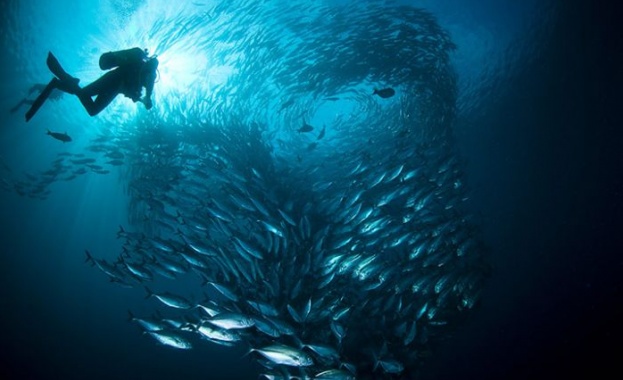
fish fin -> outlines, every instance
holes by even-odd
[[[291,317],[298,323],[302,323],[302,320],[300,316],[296,310],[289,304],[287,304],[287,309]]]

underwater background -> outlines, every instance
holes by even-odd
[[[616,345],[621,340],[623,247],[621,233],[623,183],[620,96],[622,46],[616,26],[617,11],[585,1],[452,0],[374,1],[53,1],[7,1],[0,5],[2,49],[0,99],[1,320],[5,330],[0,375],[3,379],[82,379],[117,378],[256,379],[260,374],[312,376],[334,367],[346,378],[354,366],[357,378],[485,379],[592,375],[596,369],[618,371]],[[52,96],[30,122],[23,121],[31,86],[52,79],[44,61],[49,50],[85,86],[103,73],[96,65],[102,52],[142,46],[161,60],[151,111],[121,95],[97,117],[90,117],[72,95]],[[150,297],[145,285],[157,294],[176,294],[189,301],[255,317],[255,327],[241,329],[237,345],[201,338],[197,329],[216,316],[194,308],[171,308]],[[258,351],[275,341],[299,349],[314,360],[314,366],[284,366],[267,363]],[[153,338],[159,333],[136,321],[178,319],[167,328],[192,343],[190,350],[167,347]],[[299,344],[315,340],[340,352],[336,359]],[[286,320],[294,332],[266,330],[259,327],[262,320],[272,326]],[[45,134],[48,130],[72,136],[64,143]],[[373,91],[394,88],[395,95],[383,98]]]

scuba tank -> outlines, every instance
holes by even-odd
[[[99,65],[102,70],[108,70],[116,67],[125,65],[129,63],[141,62],[148,56],[146,51],[140,48],[136,47],[134,48],[110,52],[107,52],[101,55],[99,61]]]

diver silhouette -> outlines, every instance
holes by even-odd
[[[30,109],[26,114],[26,122],[34,116],[53,90],[57,89],[70,94],[76,95],[90,116],[95,116],[108,106],[117,95],[122,94],[136,102],[142,102],[148,110],[152,108],[151,96],[157,75],[158,61],[155,56],[149,57],[147,51],[136,47],[130,49],[105,53],[100,56],[99,65],[102,70],[110,70],[92,83],[82,88],[79,85],[80,80],[68,74],[62,67],[54,55],[49,51],[46,62],[49,69],[56,76],[48,84],[33,103]],[[146,90],[145,96],[141,98],[143,86]]]
[[[33,99],[29,99],[29,96],[36,92],[41,92],[45,89],[46,85],[45,83],[35,83],[30,87],[28,91],[28,95],[22,99],[14,106],[10,109],[10,113],[14,113],[18,111],[23,105],[33,105],[36,101]],[[49,99],[54,101],[59,100],[62,96],[64,92],[58,91],[52,91],[50,95],[49,94]]]

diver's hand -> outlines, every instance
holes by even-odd
[[[149,110],[153,107],[153,104],[150,98],[144,98],[140,100],[145,106],[146,109]]]

